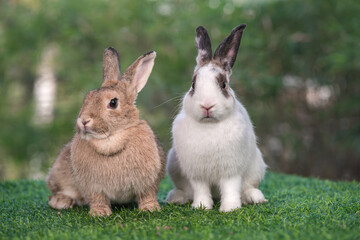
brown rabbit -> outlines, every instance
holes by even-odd
[[[134,103],[138,94],[145,85],[152,70],[156,53],[152,51],[141,56],[120,76],[119,56],[116,50],[110,47],[104,51],[103,68],[103,81],[101,88],[89,92],[86,96],[76,122],[76,133],[72,140],[64,147],[50,170],[46,183],[51,192],[49,199],[49,205],[56,209],[62,209],[71,208],[75,204],[81,205],[90,204],[90,214],[96,216],[111,215],[110,202],[127,203],[136,200],[140,210],[149,211],[160,209],[157,199],[158,186],[165,173],[165,155],[156,137],[146,121],[139,119],[139,112]]]

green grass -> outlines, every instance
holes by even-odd
[[[162,211],[153,213],[138,211],[135,205],[117,206],[112,206],[113,214],[107,218],[95,218],[88,215],[88,207],[76,207],[70,210],[57,211],[50,208],[47,203],[49,193],[43,181],[31,181],[23,180],[0,183],[1,198],[0,205],[0,239],[7,239],[207,239],[352,239],[360,239],[360,184],[356,182],[334,182],[272,173],[268,173],[260,187],[268,199],[269,203],[259,206],[244,206],[239,210],[229,213],[218,212],[219,202],[213,210],[193,210],[190,205],[180,206],[162,204]],[[163,201],[167,193],[172,188],[169,178],[165,178],[160,187],[159,200]]]

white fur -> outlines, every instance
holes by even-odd
[[[229,82],[229,74],[216,65],[210,63],[197,69],[195,91],[192,97],[189,92],[184,96],[182,109],[173,122],[172,132],[173,136],[173,146],[168,155],[167,171],[174,183],[175,188],[168,194],[167,201],[182,204],[193,199],[192,207],[209,209],[213,208],[214,187],[220,190],[221,205],[220,210],[227,212],[241,207],[241,203],[261,203],[266,201],[260,190],[257,189],[258,185],[265,173],[266,166],[256,143],[256,138],[251,121],[245,108],[236,98],[233,91],[229,89],[230,96],[227,98],[223,95],[215,77],[220,73],[224,74]],[[210,111],[212,118],[204,118],[205,114],[201,106],[213,106]]]
[[[222,178],[219,182],[219,187],[221,191],[221,204],[220,211],[228,212],[229,211],[234,210],[241,207],[241,180],[242,180],[240,175],[229,178]]]

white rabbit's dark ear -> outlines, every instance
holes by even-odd
[[[130,88],[135,89],[136,93],[139,93],[145,85],[152,71],[154,64],[155,59],[156,57],[156,53],[155,51],[151,51],[141,56],[132,64],[128,67],[124,73],[123,78],[126,81],[130,82]]]
[[[232,30],[231,34],[222,41],[216,50],[214,54],[214,60],[220,61],[220,62],[227,71],[230,71],[234,64],[236,59],[240,44],[243,32],[246,27],[246,24],[241,24]]]
[[[111,86],[117,84],[117,83],[120,79],[120,61],[118,52],[114,48],[110,47],[104,51],[103,62],[103,80],[102,87]]]
[[[201,66],[211,61],[212,57],[212,54],[211,41],[208,34],[207,30],[204,27],[200,26],[196,29],[196,38],[195,38],[197,50],[198,50],[198,54],[196,59],[197,65]]]

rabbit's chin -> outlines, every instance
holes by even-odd
[[[80,131],[79,134],[81,138],[81,139],[86,140],[97,139],[101,140],[99,139],[104,139],[108,137],[108,135],[104,133],[101,134],[92,132],[88,132]]]

